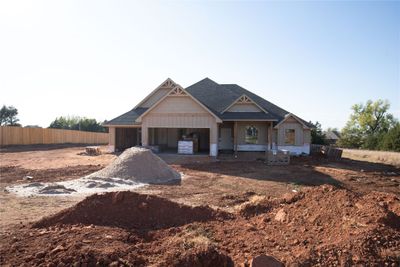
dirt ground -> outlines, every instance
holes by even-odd
[[[248,203],[255,196],[262,196],[268,198],[279,198],[285,195],[310,190],[320,190],[320,185],[330,185],[334,188],[352,194],[348,201],[343,201],[343,205],[365,195],[376,196],[379,192],[392,194],[388,196],[400,196],[400,169],[389,165],[345,159],[334,163],[320,157],[292,158],[290,166],[268,166],[260,161],[220,161],[212,160],[206,156],[188,156],[160,155],[174,168],[185,175],[182,181],[179,185],[152,185],[141,188],[135,191],[145,194],[155,195],[191,206],[207,205],[222,212],[236,213],[238,206]],[[83,155],[84,147],[20,147],[1,150],[0,159],[0,218],[1,236],[0,246],[3,250],[14,242],[12,236],[16,233],[37,242],[50,242],[40,238],[42,230],[30,230],[30,223],[38,220],[44,216],[54,214],[81,201],[84,197],[17,197],[5,191],[6,186],[25,182],[22,177],[29,175],[36,181],[50,182],[77,178],[101,169],[115,158],[115,154],[105,154],[98,156]],[[208,235],[208,230],[213,233],[212,243],[217,243],[217,247],[237,264],[245,262],[255,253],[269,253],[287,263],[294,263],[293,250],[301,257],[312,254],[311,250],[306,253],[299,248],[301,242],[309,242],[320,229],[331,227],[332,218],[299,234],[298,224],[289,225],[286,230],[297,238],[289,238],[279,229],[281,225],[273,219],[279,209],[272,207],[273,214],[239,217],[221,222],[217,225],[210,222],[200,223],[196,222],[176,228],[165,229],[152,233],[151,238],[141,233],[132,234],[141,252],[150,253],[142,246],[173,246],[178,252],[181,245],[177,239],[171,239],[171,236],[201,233],[201,238]],[[374,234],[368,232],[358,235],[346,230],[347,237],[339,241],[340,249],[344,250],[356,238],[365,240],[383,235],[397,237],[398,231],[377,227],[373,228]],[[83,239],[95,240],[97,235],[108,233],[112,236],[128,235],[130,231],[120,231],[108,225],[102,225],[93,230],[84,230],[86,226],[78,226],[70,231],[79,232]],[[394,262],[399,255],[393,254],[392,249],[399,251],[399,244],[390,239],[379,242],[387,242],[387,251],[390,263]],[[398,197],[385,205],[398,215],[399,207]],[[52,228],[45,231],[56,231],[58,240],[66,239],[67,230]],[[153,259],[134,258],[139,262],[158,262],[156,253],[153,248]],[[332,250],[317,251],[325,258],[338,259],[329,254]],[[330,230],[329,238],[333,238],[339,232]],[[153,241],[149,243],[137,241],[149,238]],[[259,225],[260,221],[269,222],[269,226]],[[258,236],[270,236],[270,240],[262,239]],[[347,257],[353,257],[345,253],[334,251]],[[292,207],[288,205],[286,213],[290,213]],[[26,248],[26,253],[34,253],[30,249]],[[333,246],[334,242],[328,242],[327,246]],[[292,212],[297,216],[302,217],[298,212]],[[164,257],[161,262],[169,261]],[[300,236],[309,236],[303,240]],[[297,222],[301,226],[305,222]],[[313,244],[313,249],[319,244]],[[314,266],[318,262],[311,262]],[[20,253],[24,254],[24,248]]]

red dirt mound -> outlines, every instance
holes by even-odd
[[[284,204],[290,204],[304,198],[304,192],[299,192],[297,193],[289,193],[285,194],[280,198],[269,198],[261,196],[254,196],[247,202],[240,204],[238,210],[238,214],[247,218],[261,214],[266,213]]]
[[[116,227],[128,229],[139,229],[144,230],[174,227],[197,221],[206,221],[220,219],[228,219],[230,216],[226,213],[214,210],[206,206],[192,207],[176,203],[156,196],[144,195],[127,191],[113,192],[98,195],[96,194],[88,197],[74,206],[49,217],[44,218],[34,224],[33,227],[42,228],[62,224],[73,224],[96,225]]]
[[[249,260],[258,255],[269,255],[289,266],[399,266],[400,252],[400,219],[396,214],[400,202],[396,196],[390,194],[374,193],[363,195],[330,186],[321,186],[306,190],[300,194],[290,194],[280,199],[270,201],[280,203],[272,207],[267,200],[267,213],[261,213],[262,209],[244,215],[236,215],[233,219],[223,220],[232,217],[205,207],[193,208],[177,204],[161,198],[128,192],[111,193],[89,197],[78,205],[37,223],[36,227],[51,226],[47,228],[26,228],[0,236],[0,265],[55,266],[132,266],[229,266],[231,259],[236,265],[249,267]],[[263,201],[255,202],[261,208]],[[255,203],[252,198],[248,204]]]

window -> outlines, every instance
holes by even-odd
[[[247,126],[246,128],[245,139],[245,143],[248,144],[257,144],[258,138],[258,129],[254,126]]]
[[[293,129],[285,129],[285,145],[295,145],[295,130]]]

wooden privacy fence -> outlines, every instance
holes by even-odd
[[[0,146],[15,145],[22,145],[45,144],[64,144],[68,143],[81,144],[108,144],[108,133],[89,132],[72,130],[55,129],[43,128],[26,128],[18,127],[2,126],[0,129]]]

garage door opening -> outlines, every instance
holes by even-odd
[[[141,129],[139,128],[116,128],[116,132],[115,133],[116,137],[115,142],[115,147],[117,151],[122,151],[128,148],[136,146],[141,144]]]
[[[156,147],[159,152],[174,153],[178,153],[178,147],[180,143],[180,149],[182,149],[182,145],[186,145],[190,144],[193,150],[193,154],[198,154],[209,153],[210,143],[210,130],[207,128],[148,128],[149,145]],[[180,142],[181,141],[187,141],[185,142]],[[187,154],[192,154],[190,153],[184,153]]]

